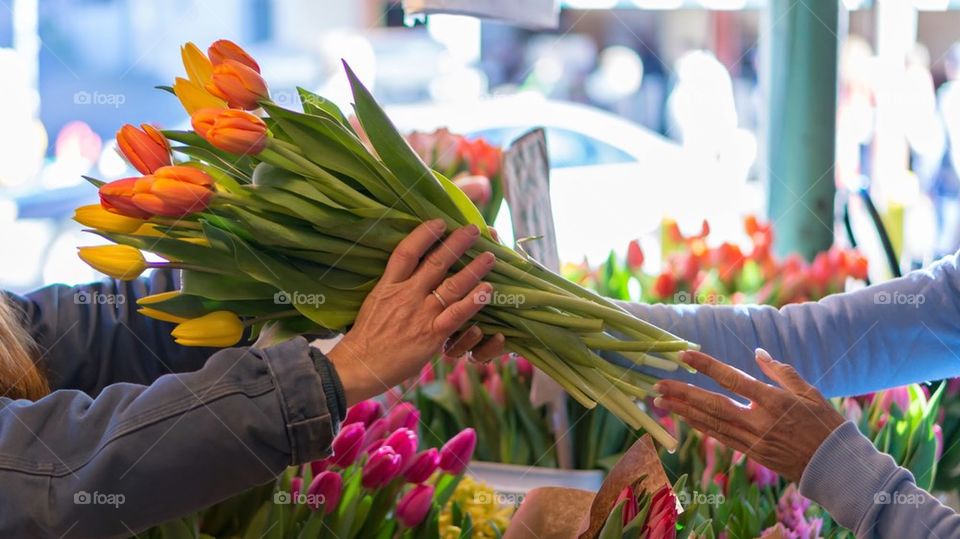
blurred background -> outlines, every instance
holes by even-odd
[[[0,0],[0,101],[5,105],[0,140],[0,287],[20,291],[53,282],[75,283],[100,277],[76,257],[75,246],[99,243],[71,220],[73,208],[97,199],[82,174],[111,180],[133,173],[115,152],[115,133],[121,124],[149,122],[168,128],[186,126],[187,117],[174,97],[155,88],[182,74],[179,46],[189,40],[204,48],[218,37],[237,41],[260,61],[276,102],[295,106],[295,85],[307,87],[348,107],[348,90],[339,61],[346,58],[403,130],[429,130],[442,127],[504,145],[533,126],[546,126],[551,164],[552,198],[562,261],[601,261],[611,249],[622,252],[631,239],[655,243],[662,218],[673,217],[684,231],[696,230],[708,218],[713,241],[744,242],[742,222],[746,215],[765,215],[777,226],[777,250],[812,254],[840,238],[856,238],[879,278],[955,251],[960,243],[960,182],[952,153],[960,149],[960,45],[960,2],[941,0],[846,0],[839,2],[736,0],[570,0],[562,2],[557,30],[527,30],[514,25],[454,15],[407,16],[397,1],[377,0]]]

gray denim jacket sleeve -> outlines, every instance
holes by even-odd
[[[266,349],[229,348],[207,357],[203,351],[182,349],[168,340],[169,325],[134,318],[94,303],[73,303],[72,294],[91,287],[55,289],[54,296],[22,298],[31,329],[38,329],[43,358],[56,390],[38,401],[0,399],[0,492],[4,501],[0,516],[0,537],[126,537],[167,520],[193,512],[273,479],[287,466],[325,457],[343,411],[331,403],[342,402],[342,390],[330,365],[300,337]],[[127,302],[144,293],[151,283],[145,280],[132,285],[107,283],[95,286],[97,291],[130,293]],[[200,367],[196,372],[173,374],[162,373]]]

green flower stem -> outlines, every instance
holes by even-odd
[[[570,373],[562,372],[563,363],[548,351],[541,349],[528,348],[515,342],[507,341],[505,346],[510,350],[524,357],[530,361],[538,368],[542,370],[559,384],[576,400],[587,409],[593,409],[597,404],[577,384],[583,384],[583,380],[574,374],[570,377]]]
[[[603,350],[620,351],[651,352],[687,350],[690,344],[682,340],[676,340],[654,341],[649,340],[639,341],[625,341],[606,336],[585,336],[580,340],[590,348]]]
[[[258,323],[274,320],[296,317],[301,315],[301,313],[293,308],[292,310],[286,310],[264,315],[249,319],[244,322],[245,327],[249,327]]]

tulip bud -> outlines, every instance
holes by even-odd
[[[414,405],[408,402],[401,402],[394,406],[390,411],[388,418],[388,429],[395,430],[400,428],[415,429],[419,423],[420,413]]]
[[[210,176],[198,168],[187,166],[167,166],[156,170],[154,174],[140,178],[135,184],[132,202],[138,207],[155,215],[178,217],[186,216],[206,208],[214,193],[212,188],[215,182]]]
[[[93,268],[118,280],[132,280],[138,277],[148,266],[141,252],[136,248],[126,245],[102,245],[104,246],[82,247],[78,249],[79,257]]]
[[[192,42],[188,42],[181,47],[181,56],[184,67],[190,82],[203,88],[209,81],[212,75],[213,66],[209,58]]]
[[[254,110],[260,107],[259,101],[269,98],[269,94],[264,80],[258,72],[238,61],[227,59],[214,67],[212,78],[205,88],[213,95],[225,100],[231,108],[238,108],[246,110]]]
[[[362,423],[365,427],[369,426],[377,419],[383,415],[383,409],[381,404],[375,400],[366,400],[358,403],[348,409],[342,425],[346,425],[357,422]]]
[[[330,459],[323,459],[319,460],[311,461],[309,464],[311,475],[315,477],[328,469],[331,463]]]
[[[309,486],[307,492],[308,504],[312,510],[318,510],[322,506],[325,514],[330,514],[336,509],[342,494],[342,478],[340,474],[332,471],[324,471],[314,477]]]
[[[388,431],[388,422],[386,418],[380,418],[372,423],[367,430],[364,442],[364,445],[369,453],[371,451],[371,447],[374,443],[382,440],[386,435]]]
[[[414,528],[423,522],[433,505],[434,487],[430,485],[421,484],[414,487],[403,496],[396,507],[396,516],[401,525],[407,528]]]
[[[401,462],[401,458],[391,447],[383,446],[372,453],[363,468],[362,473],[361,484],[368,489],[374,489],[381,488],[387,484],[397,476],[400,470]]]
[[[206,108],[219,109],[225,109],[227,105],[226,101],[215,96],[205,89],[205,85],[200,85],[184,78],[177,77],[173,86],[173,90],[188,114],[192,115],[198,111]]]
[[[624,501],[624,506],[622,510],[622,525],[625,527],[638,516],[638,512],[637,501],[631,487],[627,485],[620,493],[613,506],[615,507]]]
[[[477,442],[476,431],[472,428],[466,428],[444,444],[440,451],[440,458],[439,467],[444,471],[451,474],[456,475],[462,474],[466,469],[473,455]]]
[[[329,458],[330,462],[342,468],[346,468],[355,462],[358,456],[364,447],[363,442],[367,431],[362,423],[353,423],[343,427],[332,443],[332,454]]]
[[[250,113],[241,110],[229,109],[203,108],[193,113],[191,117],[191,121],[194,131],[216,148],[238,155],[257,155],[268,145],[267,127],[262,119]]]
[[[403,472],[405,480],[412,483],[420,483],[426,481],[435,472],[439,465],[440,460],[439,451],[435,448],[431,448],[415,455],[409,464]]]
[[[533,372],[533,365],[527,359],[522,356],[516,355],[515,359],[518,375],[522,380],[527,381],[532,380]]]
[[[106,232],[133,233],[143,225],[144,221],[141,219],[130,217],[106,210],[101,204],[92,204],[80,207],[76,209],[73,219],[77,222],[85,226]]]
[[[241,47],[230,40],[222,39],[214,42],[208,49],[209,60],[216,66],[221,64],[227,60],[233,60],[241,63],[252,69],[260,74],[260,68],[256,61]]]
[[[299,503],[300,495],[302,491],[303,483],[303,478],[298,476],[291,479],[291,498],[294,503]]]
[[[135,194],[136,182],[140,179],[131,177],[113,181],[102,185],[98,190],[102,206],[107,210],[128,217],[142,219],[148,219],[153,216],[151,213],[142,209],[134,203],[133,198]]]
[[[171,333],[177,343],[186,346],[225,347],[233,346],[242,338],[245,328],[243,322],[233,313],[229,311],[216,311],[200,317],[189,320],[178,325]]]
[[[403,467],[409,464],[411,457],[416,453],[418,445],[418,439],[416,433],[409,429],[405,428],[400,428],[389,435],[384,442],[383,446],[388,446],[394,449],[397,454],[401,457],[401,463]]]
[[[502,378],[498,372],[492,372],[484,382],[484,387],[494,403],[502,407],[506,405],[506,398],[505,389]]]
[[[130,124],[126,124],[115,134],[119,150],[127,162],[143,174],[151,174],[160,167],[172,165],[169,142],[158,130],[147,124],[141,124],[141,130]]]
[[[627,266],[633,271],[640,271],[644,261],[644,254],[637,240],[631,240],[628,245],[627,256]]]

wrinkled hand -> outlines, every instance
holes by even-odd
[[[760,369],[781,387],[770,386],[701,352],[685,352],[682,359],[697,370],[713,379],[722,387],[749,400],[748,406],[727,397],[676,381],[661,381],[654,387],[662,394],[654,400],[655,405],[684,417],[690,425],[793,481],[798,481],[817,448],[845,420],[824,397],[789,365],[773,360],[765,350],[757,349],[756,359]]]
[[[495,258],[489,251],[477,257],[454,275],[447,277],[448,270],[479,238],[479,230],[473,225],[454,230],[441,244],[430,250],[443,237],[445,226],[441,219],[421,224],[398,244],[388,262],[383,276],[362,304],[353,326],[328,354],[342,381],[349,405],[381,393],[419,372],[423,365],[438,352],[451,335],[474,316],[491,296],[493,286],[480,280],[493,269]],[[479,357],[492,357],[502,353],[504,338],[499,334],[482,343],[479,328],[474,327],[465,331],[454,345],[464,352],[473,347],[473,354]]]

